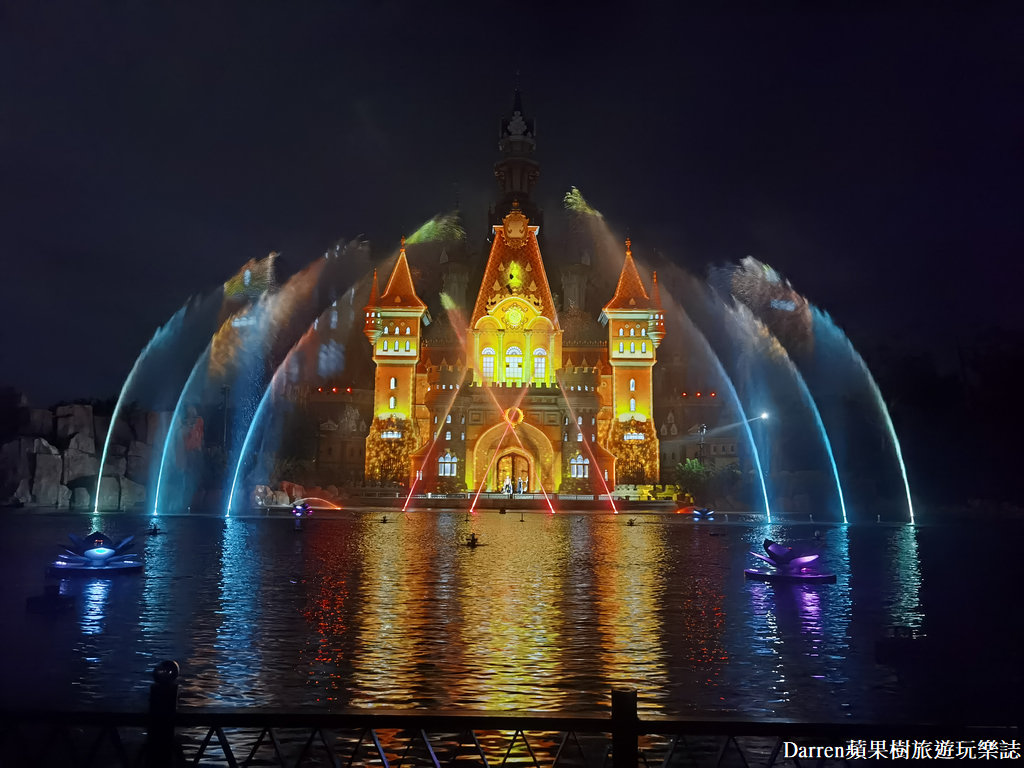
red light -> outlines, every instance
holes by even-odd
[[[695,396],[697,397],[701,397],[701,392],[697,392]]]
[[[323,392],[323,388],[322,387],[318,387],[318,392]]]
[[[687,393],[685,391],[681,393],[681,397],[687,397]]]
[[[337,387],[332,387],[332,391],[333,393],[337,393],[338,390]]]
[[[712,398],[716,397],[716,393],[715,392],[711,392],[710,395]]]
[[[352,393],[352,387],[347,387],[346,390],[347,393]]]

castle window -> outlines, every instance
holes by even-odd
[[[596,417],[592,417],[591,422],[592,425],[596,424]]]
[[[592,443],[596,442],[596,435],[592,433],[591,437],[591,441]]]
[[[465,439],[465,432],[461,432],[460,435],[460,440],[464,441]]]
[[[450,441],[451,439],[451,433],[450,431],[446,431],[445,435],[445,439],[446,441]]]
[[[635,328],[630,328],[630,337],[635,336]]]
[[[506,381],[521,381],[523,374],[523,354],[521,348],[514,346],[509,346],[505,352],[505,377]]]
[[[452,455],[447,451],[445,455],[441,456],[438,461],[438,475],[442,477],[457,477],[457,465],[458,461],[457,457]]]
[[[495,350],[490,347],[486,347],[481,351],[482,361],[482,374],[485,379],[492,379],[494,374],[494,370]]]
[[[629,404],[629,408],[630,412],[635,412],[636,410],[636,399],[634,398],[630,398]]]
[[[570,476],[573,478],[589,478],[589,460],[582,457],[582,456],[578,454],[570,460]]]
[[[582,432],[577,432],[577,442],[582,442],[583,440],[583,436]]]
[[[331,329],[336,329],[338,324],[338,314],[337,310],[332,310],[330,318],[330,325]]]
[[[389,341],[385,340],[383,342],[383,351],[388,351],[388,342]]]
[[[660,432],[662,436],[667,435],[667,425],[663,424],[660,429]]]
[[[582,416],[578,416],[577,419],[577,423],[578,425],[582,425],[583,421],[583,417]]]
[[[411,331],[411,326],[407,326],[405,329],[405,333],[406,335],[410,335]]]
[[[622,327],[620,327],[619,330],[619,334],[618,334],[620,337],[624,335],[624,331]]]
[[[636,347],[635,342],[630,342],[630,350],[628,350],[632,353],[635,353],[636,349]]]
[[[629,390],[632,391],[636,391],[636,383],[635,379],[631,378],[629,382]]]
[[[446,423],[448,424],[452,423],[452,418],[450,414],[449,413],[446,417]]]
[[[618,350],[620,353],[624,352],[624,343],[620,341]]]
[[[647,349],[647,345],[644,341],[641,346],[641,351],[642,353],[646,353]]]
[[[396,408],[397,400],[396,402],[396,397],[392,396],[391,396],[389,400],[389,408],[393,410],[394,409]]]
[[[383,330],[383,334],[385,335],[389,334],[389,326],[385,325]]]
[[[397,388],[397,378],[395,377],[391,377],[390,380],[390,389],[394,390],[395,389]]]
[[[406,340],[408,341],[405,341],[405,351],[408,352],[410,351],[410,341]],[[397,346],[397,341],[396,344]]]
[[[646,328],[642,328],[641,331],[641,336],[646,336]]]
[[[538,348],[533,351],[534,361],[534,372],[533,374],[535,379],[541,379],[545,378],[546,372],[546,350],[542,348]]]

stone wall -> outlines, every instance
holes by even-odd
[[[90,405],[74,404],[58,406],[53,410],[23,407],[20,421],[19,436],[0,444],[0,505],[89,508],[94,504],[104,439],[110,426],[110,417],[95,416]],[[100,509],[130,509],[145,505],[152,460],[162,449],[170,414],[136,411],[114,424],[100,488]]]

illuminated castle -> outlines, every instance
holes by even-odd
[[[540,213],[529,196],[540,170],[534,158],[533,122],[523,116],[518,92],[512,114],[502,121],[499,162],[494,166],[501,196],[492,212],[490,249],[475,302],[465,302],[468,268],[459,262],[445,265],[439,317],[431,318],[409,266],[405,244],[381,291],[376,273],[365,309],[364,332],[372,348],[375,369],[372,418],[366,439],[365,474],[367,483],[414,483],[421,491],[500,490],[508,485],[528,491],[603,493],[621,484],[659,483],[659,440],[654,424],[652,372],[665,327],[655,274],[649,292],[638,273],[627,239],[618,284],[596,320],[580,317],[587,283],[569,267],[562,270],[564,310],[558,310],[538,241]]]

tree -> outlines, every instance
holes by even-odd
[[[703,499],[707,492],[709,482],[713,473],[711,469],[704,466],[699,460],[691,458],[677,465],[676,470],[676,479],[681,491],[689,494],[695,499]]]

